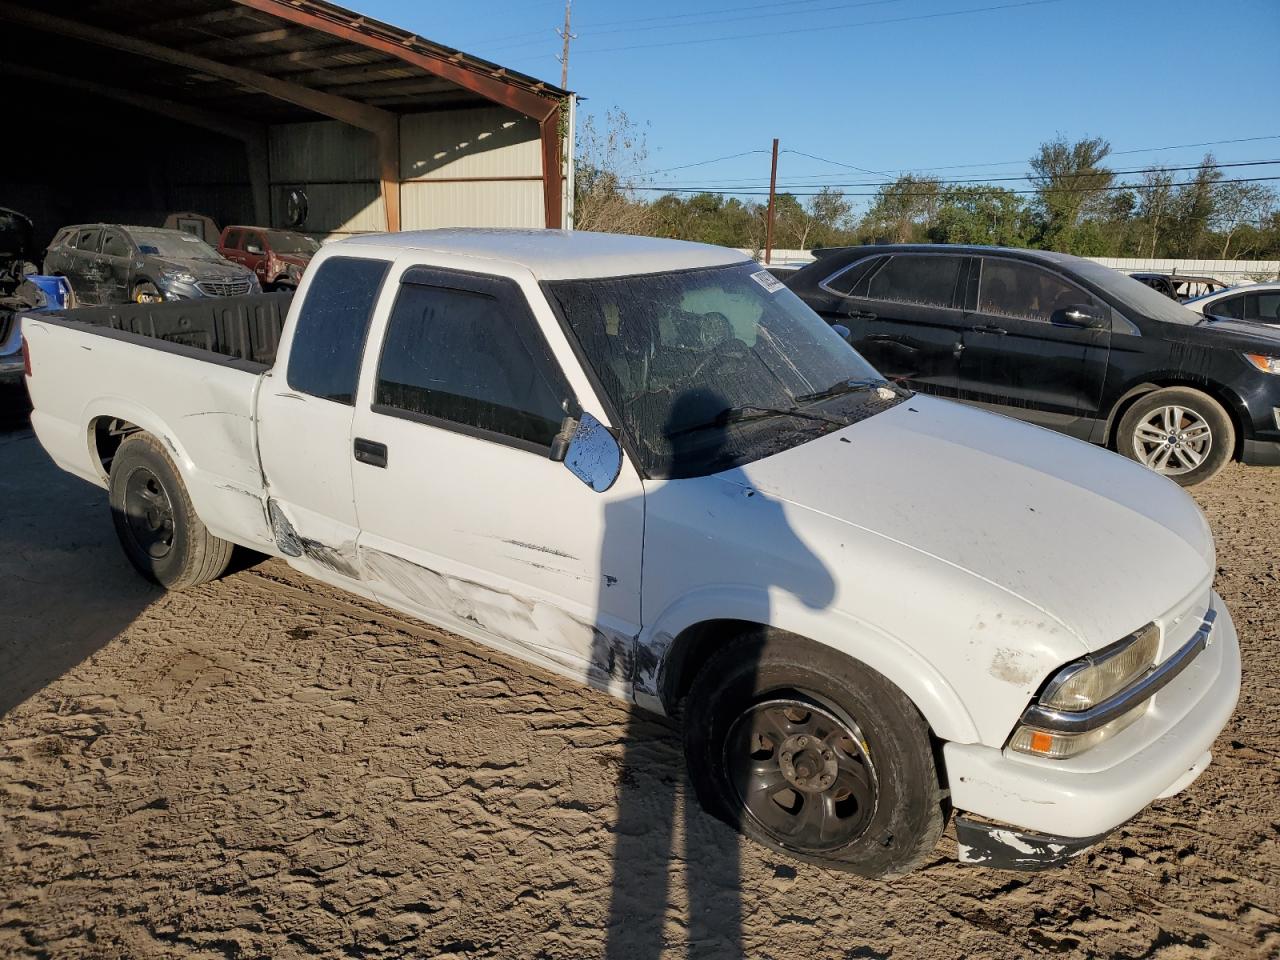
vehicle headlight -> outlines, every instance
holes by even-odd
[[[1280,357],[1274,357],[1258,354],[1245,354],[1244,356],[1247,361],[1256,368],[1265,373],[1280,375]]]
[[[1154,667],[1159,648],[1161,632],[1155,623],[1151,623],[1115,644],[1063,667],[1049,681],[1037,702],[1040,708],[1072,713],[1090,710],[1124,690]],[[1064,759],[1078,754],[1115,735],[1140,717],[1149,705],[1148,699],[1105,725],[1089,731],[1073,733],[1052,730],[1026,723],[1019,726],[1009,742],[1010,749],[1027,754],[1054,759]]]
[[[194,283],[196,279],[194,275],[187,271],[175,270],[165,270],[160,273],[161,279],[171,282]]]

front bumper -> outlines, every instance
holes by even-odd
[[[1184,790],[1209,763],[1209,749],[1235,708],[1241,680],[1238,638],[1225,604],[1213,593],[1211,604],[1217,616],[1206,647],[1175,679],[1155,695],[1145,715],[1115,737],[1070,760],[1052,761],[1018,755],[978,744],[946,743],[943,752],[954,809],[964,812],[957,818],[957,830],[964,821],[974,849],[982,849],[967,824],[988,821],[982,828],[1007,850],[1007,833],[1029,846],[1060,845],[1082,850],[1141,812],[1152,801]]]
[[[219,295],[206,293],[200,289],[197,282],[175,281],[162,281],[158,286],[165,301],[176,301],[202,299],[219,299]],[[246,294],[254,294],[261,293],[261,286],[254,277],[251,281]]]

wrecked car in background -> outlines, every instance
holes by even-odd
[[[87,304],[145,303],[243,295],[262,291],[254,273],[225,259],[204,241],[183,231],[160,228],[109,224],[86,224],[61,228],[48,248],[44,263],[44,274],[67,277],[79,302]]]
[[[149,307],[75,310],[25,319],[35,434],[58,466],[105,488],[124,554],[143,575],[173,590],[209,581],[226,570],[235,543],[283,559],[302,572],[658,712],[683,714],[688,768],[702,805],[760,843],[805,862],[872,875],[900,873],[926,863],[953,812],[962,860],[1025,869],[1061,862],[1199,775],[1236,702],[1241,671],[1235,627],[1213,584],[1216,555],[1207,522],[1182,488],[1132,462],[1052,432],[891,385],[776,278],[733,250],[675,241],[559,231],[448,230],[349,238],[321,249],[293,299],[281,294]]]
[[[264,290],[295,290],[312,257],[320,250],[320,244],[306,235],[294,232],[249,226],[230,226],[223,229],[217,250],[224,258],[240,264],[253,271]]]

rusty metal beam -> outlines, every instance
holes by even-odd
[[[456,58],[415,47],[375,32],[358,29],[355,24],[363,22],[360,18],[352,21],[340,17],[333,11],[307,4],[296,4],[279,0],[233,0],[239,4],[365,47],[382,51],[444,78],[487,99],[542,122],[559,112],[559,99],[553,95],[536,93],[511,83],[501,76],[502,70],[486,73],[463,63],[460,56]]]
[[[561,149],[562,139],[560,133],[561,107],[558,103],[555,111],[548,117],[540,122],[540,129],[544,199],[545,226],[550,229],[560,229],[564,228],[563,217],[563,180],[561,164]]]
[[[397,124],[396,114],[331,94],[324,93],[259,73],[180,51],[155,43],[23,7],[5,0],[0,0],[0,20],[18,23],[39,31],[67,37],[129,53],[231,81],[320,114],[381,135],[395,131]]]

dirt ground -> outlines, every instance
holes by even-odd
[[[1214,763],[1188,791],[1154,806],[1071,867],[1041,874],[1003,873],[956,865],[950,836],[926,870],[889,882],[873,882],[794,865],[737,838],[688,803],[675,728],[593,693],[307,580],[272,561],[187,593],[167,595],[142,584],[116,547],[103,492],[57,471],[21,425],[0,434],[0,955],[20,957],[299,957],[306,956],[613,957],[905,958],[1090,956],[1170,959],[1280,956],[1280,643],[1280,472],[1235,467],[1196,492],[1218,535],[1219,587],[1236,617],[1246,662],[1240,707],[1216,745]]]

